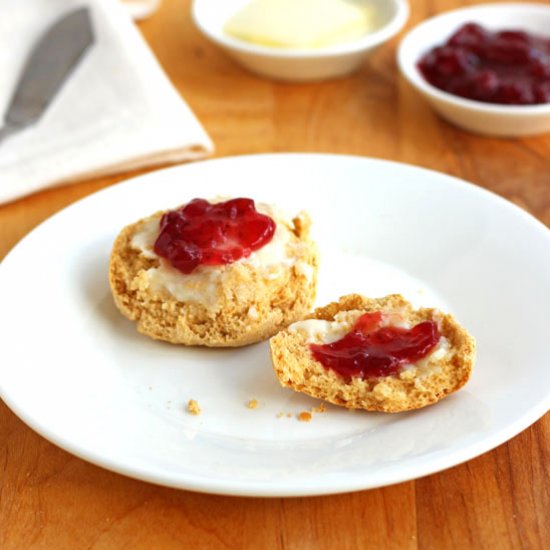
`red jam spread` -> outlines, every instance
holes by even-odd
[[[168,260],[174,268],[185,274],[189,274],[200,265],[219,265],[230,264],[248,256],[270,242],[273,237],[276,227],[274,220],[256,210],[253,200],[246,198],[238,198],[219,203],[211,204],[206,200],[197,198],[178,209],[166,212],[160,220],[160,233],[154,245],[154,250],[157,255]]]
[[[314,358],[326,368],[332,370],[349,381],[353,376],[364,379],[382,377],[397,374],[404,365],[413,363],[427,356],[439,342],[441,336],[436,323],[432,321],[422,322],[410,329],[391,326],[380,327],[382,312],[364,313],[356,322],[349,333],[339,340],[329,344],[310,344],[310,348]]]
[[[421,58],[418,64],[419,69],[427,81],[438,88],[452,94],[466,98],[489,103],[524,105],[550,103],[550,39],[517,30],[504,30],[492,33],[476,23],[467,23],[461,27],[441,46],[432,49]]]

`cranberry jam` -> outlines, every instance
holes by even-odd
[[[353,377],[358,377],[364,379],[382,377],[397,374],[404,365],[413,363],[425,357],[435,348],[441,337],[436,323],[432,321],[422,322],[410,329],[388,326],[380,327],[382,316],[382,312],[364,313],[356,322],[351,331],[338,341],[325,345],[311,344],[310,349],[314,358],[326,368],[334,371],[349,381]]]
[[[270,242],[273,237],[276,227],[274,220],[256,210],[253,199],[239,198],[213,204],[198,198],[178,209],[166,212],[160,220],[160,233],[154,245],[154,250],[156,254],[170,261],[172,266],[185,274],[189,274],[200,265],[219,265],[230,264],[248,256]]]
[[[550,103],[550,39],[517,30],[504,30],[492,33],[476,23],[467,23],[457,30],[444,45],[432,49],[419,60],[418,67],[427,81],[438,88],[455,95],[483,102],[522,105]]]

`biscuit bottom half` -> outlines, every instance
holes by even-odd
[[[133,237],[153,220],[160,219],[161,212],[125,227],[116,238],[111,255],[109,271],[110,284],[115,303],[122,314],[136,323],[139,332],[153,338],[176,344],[216,347],[233,347],[246,345],[267,339],[310,312],[315,298],[318,266],[318,251],[309,236],[309,218],[300,215],[280,230],[288,232],[287,238],[290,255],[287,262],[269,276],[253,261],[240,261],[227,265],[210,267],[203,272],[209,276],[195,299],[179,299],[166,289],[158,288],[151,283],[150,273],[166,267],[166,261],[141,251],[133,245]]]
[[[390,295],[382,298],[372,299],[354,294],[341,297],[339,301],[316,310],[306,318],[332,322],[342,312],[364,313],[377,311],[397,315],[406,323],[412,325],[431,320],[437,323],[445,348],[430,354],[416,364],[406,365],[395,375],[373,378],[352,377],[348,380],[314,359],[309,346],[311,340],[302,330],[294,330],[292,326],[270,339],[270,346],[274,369],[281,385],[346,408],[395,413],[419,408],[435,403],[447,395],[461,388],[469,380],[475,357],[475,340],[452,316],[433,309],[423,308],[416,310],[401,295]]]

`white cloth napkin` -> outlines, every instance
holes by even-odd
[[[0,122],[7,108],[25,60],[37,39],[61,16],[86,4],[91,10],[96,42],[81,60],[38,123],[0,142],[0,204],[49,187],[75,180],[103,175],[155,164],[196,159],[213,152],[212,142],[192,112],[169,81],[122,5],[116,0],[0,0]]]

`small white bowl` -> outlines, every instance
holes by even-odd
[[[194,0],[192,7],[192,16],[196,25],[205,36],[224,49],[229,55],[246,68],[259,75],[279,80],[290,81],[305,81],[320,80],[343,76],[357,70],[368,53],[398,33],[408,19],[409,9],[407,0],[363,0],[366,5],[374,5],[379,23],[378,30],[359,39],[329,47],[308,50],[279,48],[258,45],[234,38],[226,34],[223,29],[230,17],[247,4],[251,0]]]
[[[427,20],[417,26],[404,37],[399,46],[397,55],[399,67],[404,76],[425,98],[440,115],[452,123],[469,131],[490,136],[509,137],[532,135],[550,132],[550,104],[518,106],[491,104],[462,98],[440,90],[427,82],[417,67],[417,63],[426,52],[444,42],[463,24],[472,21],[482,25],[490,30],[519,29],[532,33],[550,37],[550,5],[512,3],[510,4],[484,4],[447,12]]]

